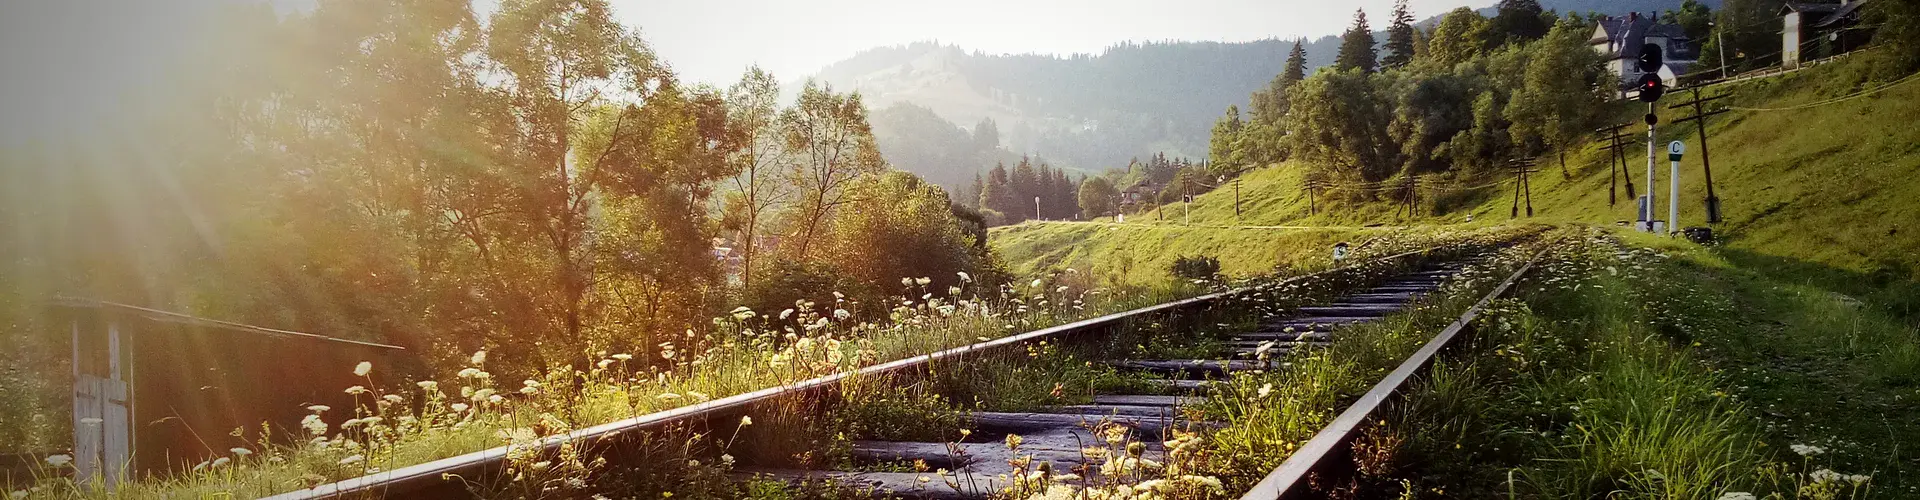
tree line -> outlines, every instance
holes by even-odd
[[[164,94],[125,117],[130,126],[74,141],[3,152],[9,163],[34,166],[9,182],[0,216],[16,224],[3,251],[8,329],[28,339],[43,299],[56,294],[94,297],[274,327],[398,344],[420,354],[428,367],[453,367],[474,350],[491,350],[502,374],[574,362],[601,350],[647,355],[666,342],[690,342],[715,317],[740,304],[775,312],[803,299],[833,304],[840,292],[851,309],[885,309],[884,298],[906,292],[901,277],[930,278],[930,290],[997,277],[985,244],[984,222],[938,187],[892,167],[877,149],[862,97],[809,82],[788,105],[774,77],[756,68],[728,88],[684,84],[635,32],[615,21],[605,0],[507,0],[484,20],[465,2],[363,2],[327,0],[304,12],[281,14],[264,5],[230,6],[171,75]]]
[[[1463,7],[1447,13],[1430,29],[1417,28],[1404,0],[1393,9],[1384,45],[1377,41],[1364,11],[1357,11],[1333,65],[1308,76],[1303,51],[1297,44],[1283,72],[1250,98],[1250,114],[1243,119],[1235,106],[1216,122],[1209,154],[1216,171],[1233,172],[1295,158],[1308,179],[1354,188],[1342,191],[1350,197],[1384,197],[1393,190],[1376,188],[1390,178],[1435,173],[1486,174],[1504,166],[1506,159],[1564,153],[1579,146],[1587,131],[1612,117],[1617,110],[1606,103],[1615,89],[1599,55],[1586,44],[1594,25],[1579,15],[1561,17],[1531,0],[1502,0],[1492,18]]]

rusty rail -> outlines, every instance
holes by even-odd
[[[1353,403],[1284,462],[1242,496],[1242,500],[1298,499],[1311,497],[1310,476],[1345,464],[1340,463],[1349,455],[1354,438],[1358,436],[1366,422],[1375,420],[1388,401],[1400,397],[1415,378],[1425,374],[1439,355],[1477,319],[1492,301],[1502,296],[1535,265],[1543,253],[1537,253],[1522,266]]]
[[[677,425],[736,417],[753,407],[797,394],[830,389],[849,379],[885,375],[961,358],[1016,348],[1031,342],[1119,326],[1132,319],[1204,305],[1249,292],[1323,277],[1331,274],[1433,253],[1437,247],[1392,255],[1324,271],[1245,288],[1209,294],[1070,323],[830,375],[613,422],[541,438],[533,445],[550,454],[566,443],[593,443],[623,435],[666,428]],[[507,457],[509,448],[503,446],[275,495],[268,500],[296,500],[369,497],[440,498],[471,496],[461,478],[483,477],[490,470],[498,470]]]

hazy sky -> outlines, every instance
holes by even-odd
[[[747,66],[758,63],[784,81],[793,81],[867,48],[930,40],[993,53],[1093,53],[1119,41],[1176,40],[1246,41],[1274,37],[1317,37],[1337,33],[1349,25],[1354,8],[1365,7],[1375,28],[1383,27],[1393,0],[952,0],[933,2],[910,0],[611,0],[622,23],[637,29],[685,80],[725,85],[735,81]],[[261,0],[0,0],[0,119],[0,148],[25,138],[91,129],[120,117],[122,100],[148,86],[160,70],[193,53],[191,41],[221,4]],[[1417,18],[1426,18],[1465,4],[1481,8],[1496,0],[1411,0]],[[311,7],[315,0],[266,0],[288,10]],[[475,0],[483,15],[499,0]]]
[[[794,80],[870,47],[932,40],[990,53],[1096,53],[1115,42],[1161,40],[1247,41],[1267,38],[1318,37],[1337,33],[1349,25],[1355,8],[1365,8],[1374,29],[1381,29],[1392,8],[1392,0],[956,0],[930,2],[913,0],[836,0],[814,1],[774,0],[612,0],[622,23],[640,28],[645,39],[687,80],[720,83],[734,82],[748,65],[757,63],[783,80]],[[1464,5],[1478,8],[1493,5],[1496,0],[1410,0],[1416,18],[1424,19]]]

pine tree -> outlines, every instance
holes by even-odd
[[[1281,76],[1283,81],[1289,84],[1298,82],[1304,80],[1306,67],[1306,52],[1304,48],[1302,40],[1296,40],[1287,60],[1284,71]]]
[[[1022,221],[1034,218],[1034,197],[1038,195],[1038,174],[1030,158],[1023,157],[1010,174],[1010,191],[1014,196],[1010,207],[1006,212],[1010,222]]]
[[[1059,214],[1054,211],[1054,197],[1057,190],[1055,183],[1054,170],[1048,165],[1043,163],[1038,166],[1036,176],[1036,184],[1034,189],[1033,196],[1040,199],[1036,204],[1040,211],[1034,215],[1036,219],[1059,218]]]
[[[985,181],[982,173],[977,172],[971,186],[971,190],[963,203],[965,205],[975,209],[984,208],[980,201],[985,189]]]
[[[1357,10],[1354,23],[1343,36],[1343,41],[1336,60],[1336,68],[1340,70],[1357,69],[1364,73],[1371,73],[1377,70],[1378,56],[1375,39],[1368,24],[1364,10]]]
[[[1414,19],[1408,7],[1406,0],[1397,0],[1392,16],[1391,23],[1388,29],[1388,40],[1386,46],[1389,53],[1382,59],[1382,67],[1387,68],[1395,68],[1404,67],[1412,61],[1415,55],[1415,29],[1413,25]]]
[[[1011,211],[1015,206],[1013,202],[1014,197],[1008,170],[1002,162],[990,170],[980,196],[980,203],[983,209],[995,211],[1010,219],[1012,215]]]

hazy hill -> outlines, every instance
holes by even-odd
[[[1000,142],[1014,153],[1045,155],[1059,164],[1093,171],[1124,166],[1129,159],[1164,152],[1170,156],[1204,157],[1211,124],[1230,104],[1243,106],[1251,92],[1264,86],[1280,71],[1291,40],[1270,39],[1235,43],[1180,41],[1118,44],[1097,55],[991,55],[928,42],[870,49],[826,67],[813,77],[842,90],[861,90],[872,110],[884,110],[898,103],[912,103],[951,123],[948,127],[970,129],[984,118],[998,123]],[[910,135],[896,126],[927,121],[923,113],[907,119],[874,124],[893,163],[952,187],[951,181],[971,179],[973,171],[943,172],[953,164],[921,166],[913,163],[942,153],[917,151],[908,142],[937,141]],[[1676,8],[1682,0],[1545,0],[1545,7],[1563,12],[1601,12],[1615,15]],[[1331,64],[1339,43],[1335,32],[1306,43],[1309,69]],[[1386,12],[1372,13],[1378,28]],[[936,129],[930,125],[913,125],[918,129]]]

